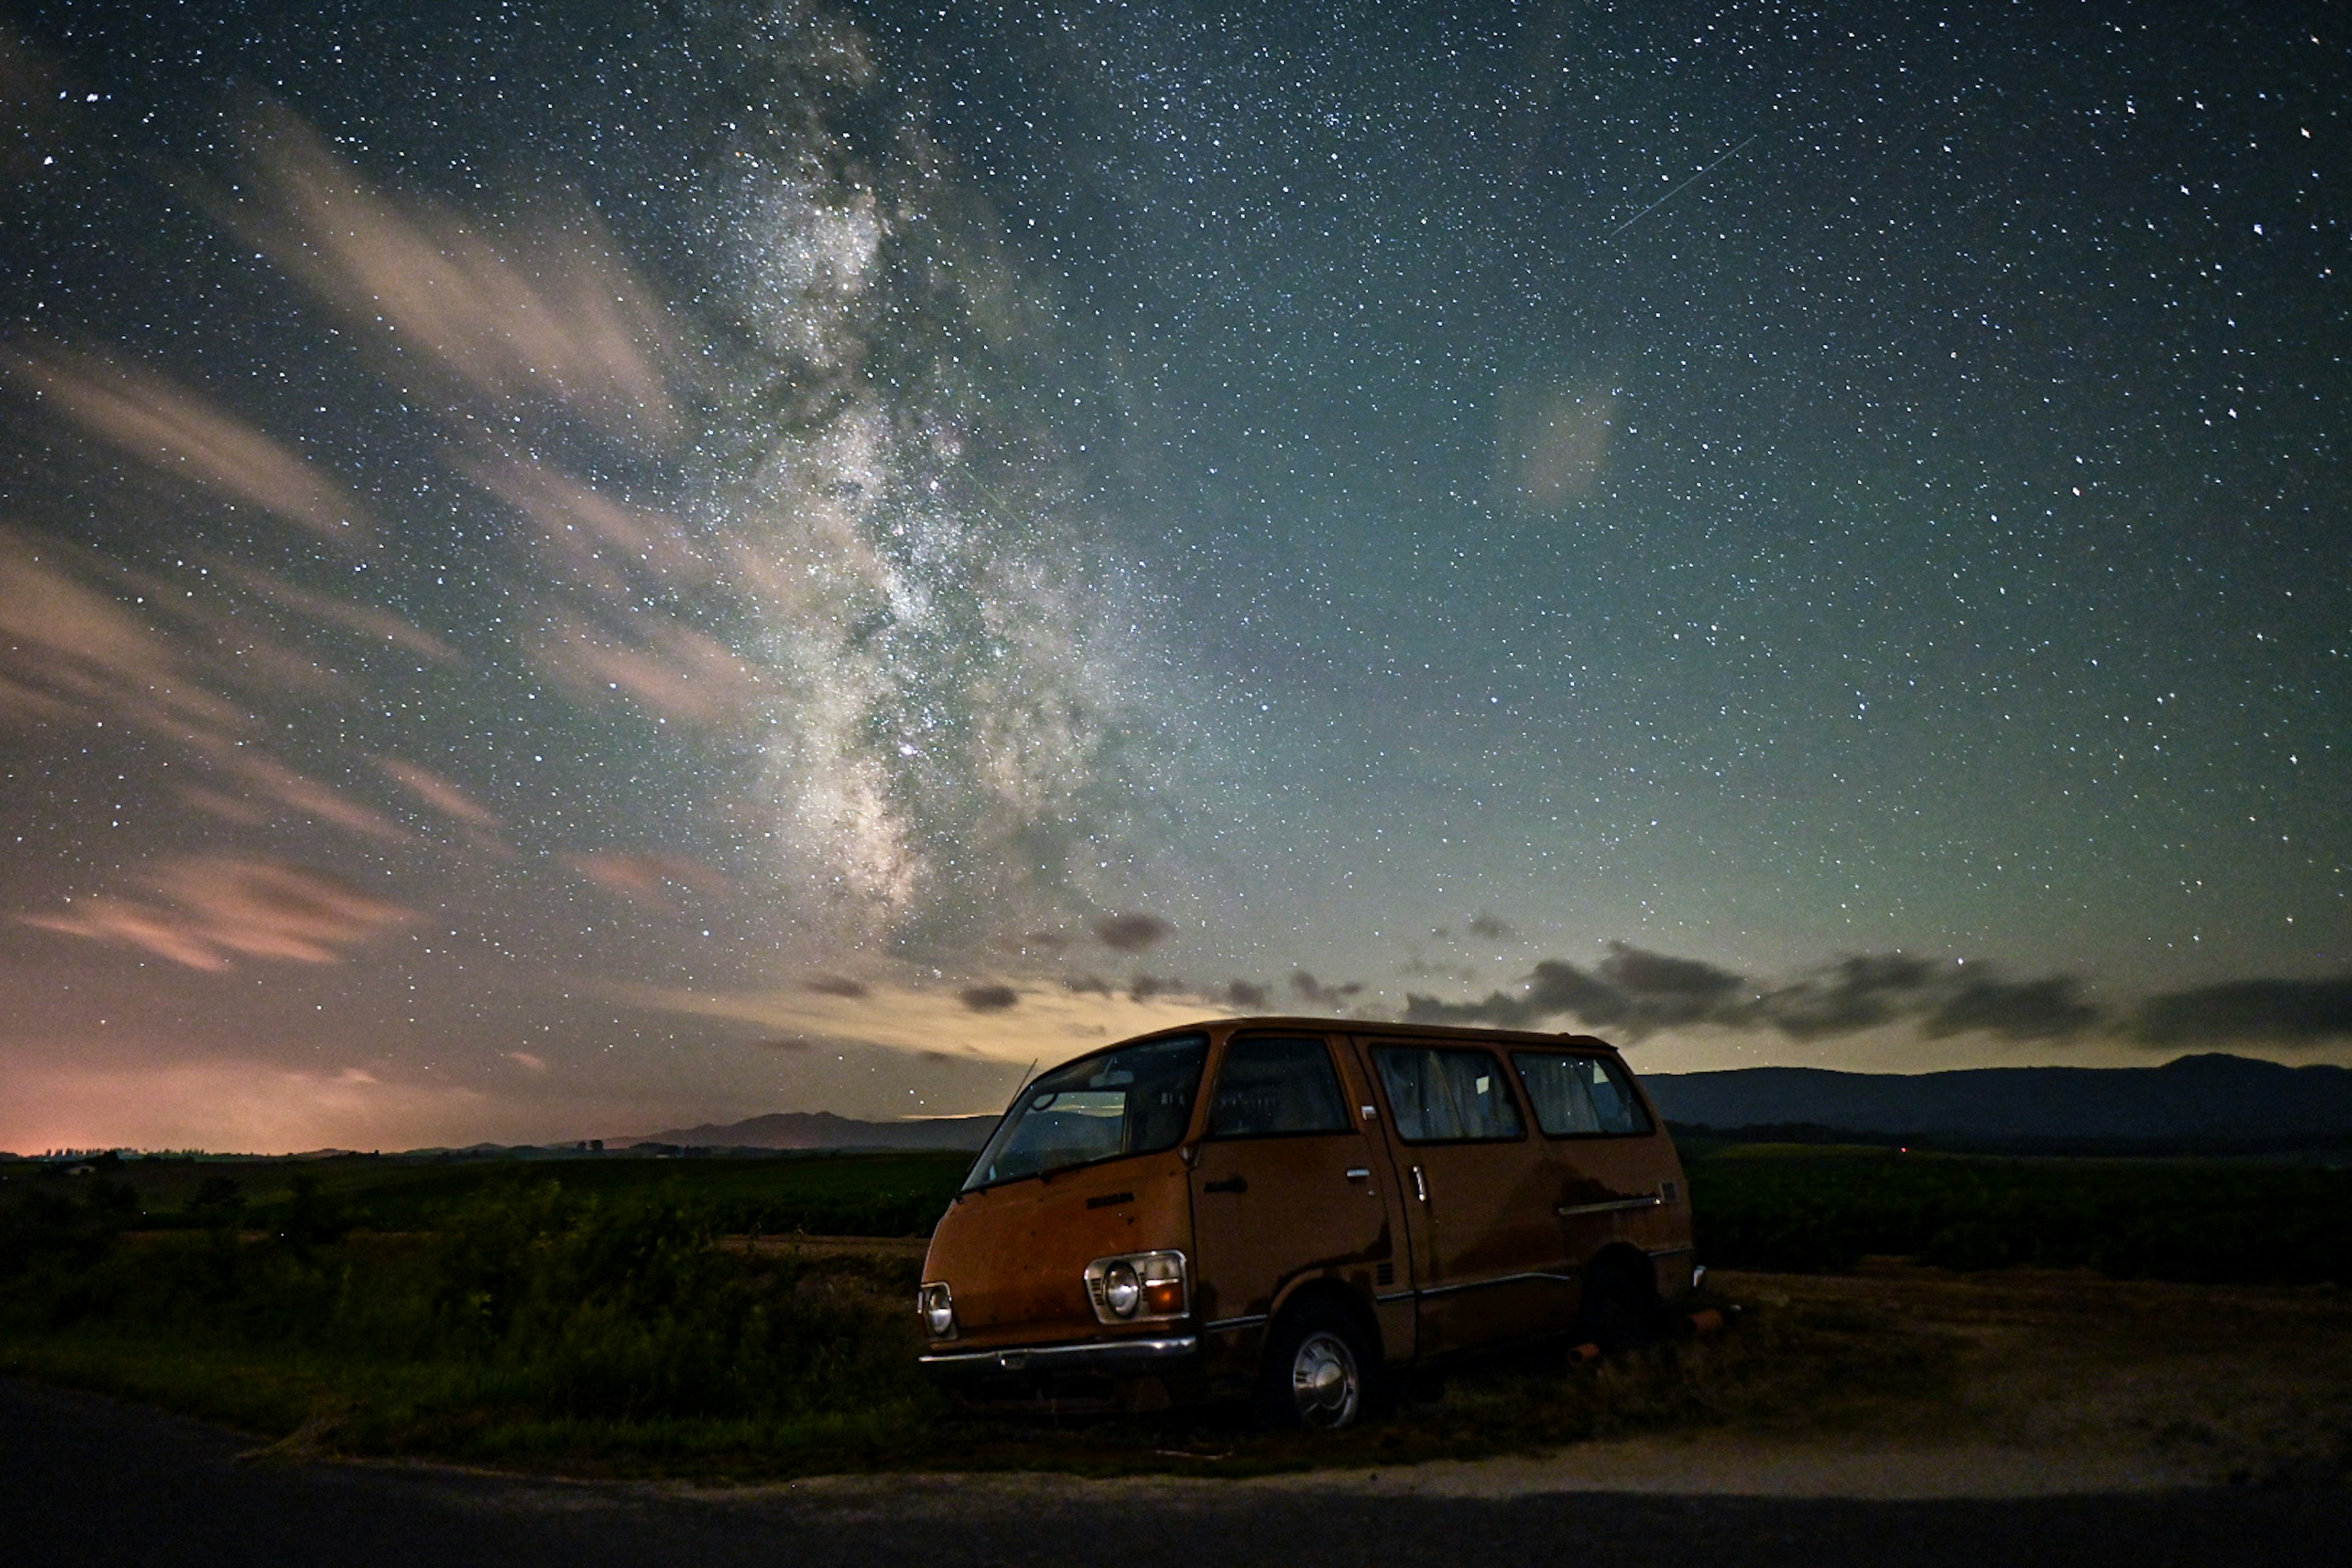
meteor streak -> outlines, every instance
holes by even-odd
[[[1746,149],[1759,136],[1759,132],[1751,135],[1737,146],[1729,150],[1609,231],[1605,238],[1613,239],[1643,218],[1672,200],[1682,192]]]

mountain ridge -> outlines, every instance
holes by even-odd
[[[1805,1124],[1842,1131],[1986,1139],[2137,1142],[2242,1141],[2352,1137],[2352,1070],[2327,1063],[2294,1067],[2260,1058],[2210,1052],[2145,1068],[2032,1067],[1966,1068],[1912,1075],[1857,1073],[1822,1068],[1769,1067],[1679,1074],[1645,1074],[1643,1080],[1670,1122],[1718,1129]]]
[[[788,1150],[838,1149],[979,1150],[998,1120],[996,1114],[886,1121],[845,1118],[829,1111],[772,1112],[728,1124],[708,1123],[642,1135],[605,1140],[614,1149],[656,1144],[711,1148],[750,1148]]]
[[[1748,1127],[1805,1126],[1852,1133],[2061,1143],[2161,1144],[2352,1138],[2352,1069],[2324,1063],[2293,1067],[2262,1058],[2208,1052],[2140,1068],[2048,1066],[1961,1068],[1918,1074],[1866,1073],[1813,1067],[1762,1067],[1686,1073],[1644,1073],[1642,1079],[1669,1122],[1730,1131]],[[993,1114],[894,1121],[858,1120],[825,1111],[788,1111],[607,1141],[614,1148],[657,1144],[710,1148],[978,1150],[998,1120]]]

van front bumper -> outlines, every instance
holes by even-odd
[[[1051,1375],[1072,1373],[1122,1375],[1166,1372],[1197,1358],[1200,1348],[1197,1335],[1181,1335],[1034,1345],[1007,1346],[969,1351],[939,1351],[922,1355],[919,1363],[926,1372],[940,1377],[1027,1373]]]

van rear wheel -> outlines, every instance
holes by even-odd
[[[1371,1403],[1377,1372],[1370,1345],[1360,1327],[1344,1312],[1319,1302],[1305,1302],[1285,1314],[1269,1341],[1262,1370],[1257,1405],[1262,1424],[1273,1427],[1335,1431],[1355,1425]]]

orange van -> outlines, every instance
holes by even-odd
[[[1024,1086],[930,1239],[919,1299],[929,1371],[978,1396],[1110,1397],[1137,1409],[1224,1393],[1253,1392],[1269,1422],[1336,1429],[1358,1420],[1391,1376],[1436,1357],[1571,1331],[1606,1342],[1696,1284],[1690,1217],[1680,1161],[1657,1113],[1613,1047],[1590,1037],[1279,1017],[1225,1020],[1155,1033],[1081,1056]]]

